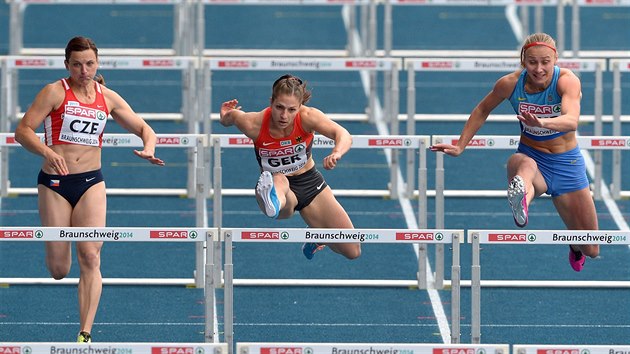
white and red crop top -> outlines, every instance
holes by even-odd
[[[48,146],[64,144],[73,144],[102,147],[102,137],[109,113],[102,90],[101,85],[95,81],[96,97],[93,103],[88,104],[79,102],[69,85],[66,79],[60,79],[65,91],[65,97],[63,102],[58,109],[51,112],[45,119],[44,129],[45,133],[45,141]]]
[[[259,164],[264,171],[275,173],[289,174],[298,171],[304,167],[311,156],[311,152],[313,140],[313,133],[304,130],[301,123],[301,118],[299,113],[295,116],[294,123],[294,128],[292,132],[289,136],[280,138],[275,138],[270,135],[269,129],[271,118],[271,108],[267,108],[264,112],[261,128],[258,136],[254,143],[255,152]]]

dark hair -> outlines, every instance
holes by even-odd
[[[279,78],[275,81],[272,87],[272,94],[271,98],[273,102],[279,95],[288,95],[297,97],[300,100],[301,104],[305,104],[310,100],[311,96],[311,92],[306,88],[306,84],[299,78],[293,75],[289,74],[285,74]]]
[[[98,49],[93,41],[89,38],[80,36],[76,36],[71,39],[68,43],[65,49],[65,59],[67,63],[70,58],[72,52],[77,52],[79,51],[92,50],[95,54],[98,61]],[[102,75],[98,74],[94,79],[94,80],[103,85],[106,83]]]

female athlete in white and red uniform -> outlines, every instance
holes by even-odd
[[[270,107],[258,112],[242,112],[235,99],[222,103],[219,121],[225,126],[235,125],[239,130],[254,141],[256,155],[262,172],[256,187],[256,197],[262,211],[269,217],[279,219],[290,218],[297,210],[310,228],[333,228],[344,229],[353,228],[353,224],[345,210],[336,199],[320,172],[316,168],[311,152],[313,134],[316,132],[334,140],[335,144],[330,154],[323,159],[324,169],[333,169],[339,160],[350,148],[352,139],[347,130],[329,118],[318,109],[306,106],[311,94],[300,79],[291,75],[284,75],[273,83]],[[329,243],[328,245],[333,251],[351,259],[359,257],[361,252],[360,243]],[[303,253],[309,259],[324,246],[324,243],[307,243],[303,245]]]
[[[154,156],[156,136],[151,127],[133,111],[127,102],[115,92],[102,84],[102,77],[95,78],[98,67],[98,50],[90,38],[76,37],[70,40],[65,50],[65,65],[70,74],[69,78],[46,85],[39,93],[16,128],[15,138],[27,150],[44,158],[38,180],[38,196],[39,212],[42,226],[67,227],[106,227],[106,192],[101,170],[101,154],[102,134],[109,114],[120,125],[143,140],[144,148],[140,151],[133,151],[137,156],[157,165],[164,165],[163,161]],[[102,242],[81,242],[75,243],[80,271],[78,290],[80,321],[79,342],[90,342],[92,329],[102,289],[102,279],[100,269],[100,253]],[[69,273],[71,264],[71,242],[46,242],[46,262],[51,275],[54,279],[62,279]],[[43,124],[45,132],[45,144],[36,136],[36,129]]]

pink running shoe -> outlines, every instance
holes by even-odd
[[[509,183],[507,194],[508,200],[510,204],[512,211],[514,220],[517,226],[522,228],[525,227],[528,221],[528,210],[526,198],[526,192],[523,180],[521,176],[515,175]]]
[[[569,257],[569,261],[571,266],[576,272],[580,272],[584,267],[585,262],[586,258],[580,251],[575,251],[570,247]]]

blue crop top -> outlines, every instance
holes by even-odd
[[[509,99],[509,100],[516,114],[519,115],[524,112],[530,112],[534,114],[539,118],[553,118],[561,115],[561,97],[557,91],[557,84],[560,72],[559,66],[554,66],[553,78],[549,86],[542,92],[530,94],[525,91],[525,80],[527,76],[527,72],[524,68]],[[550,140],[566,134],[568,132],[559,132],[555,130],[537,127],[531,127],[520,122],[521,130],[522,134],[533,140],[540,141]]]

